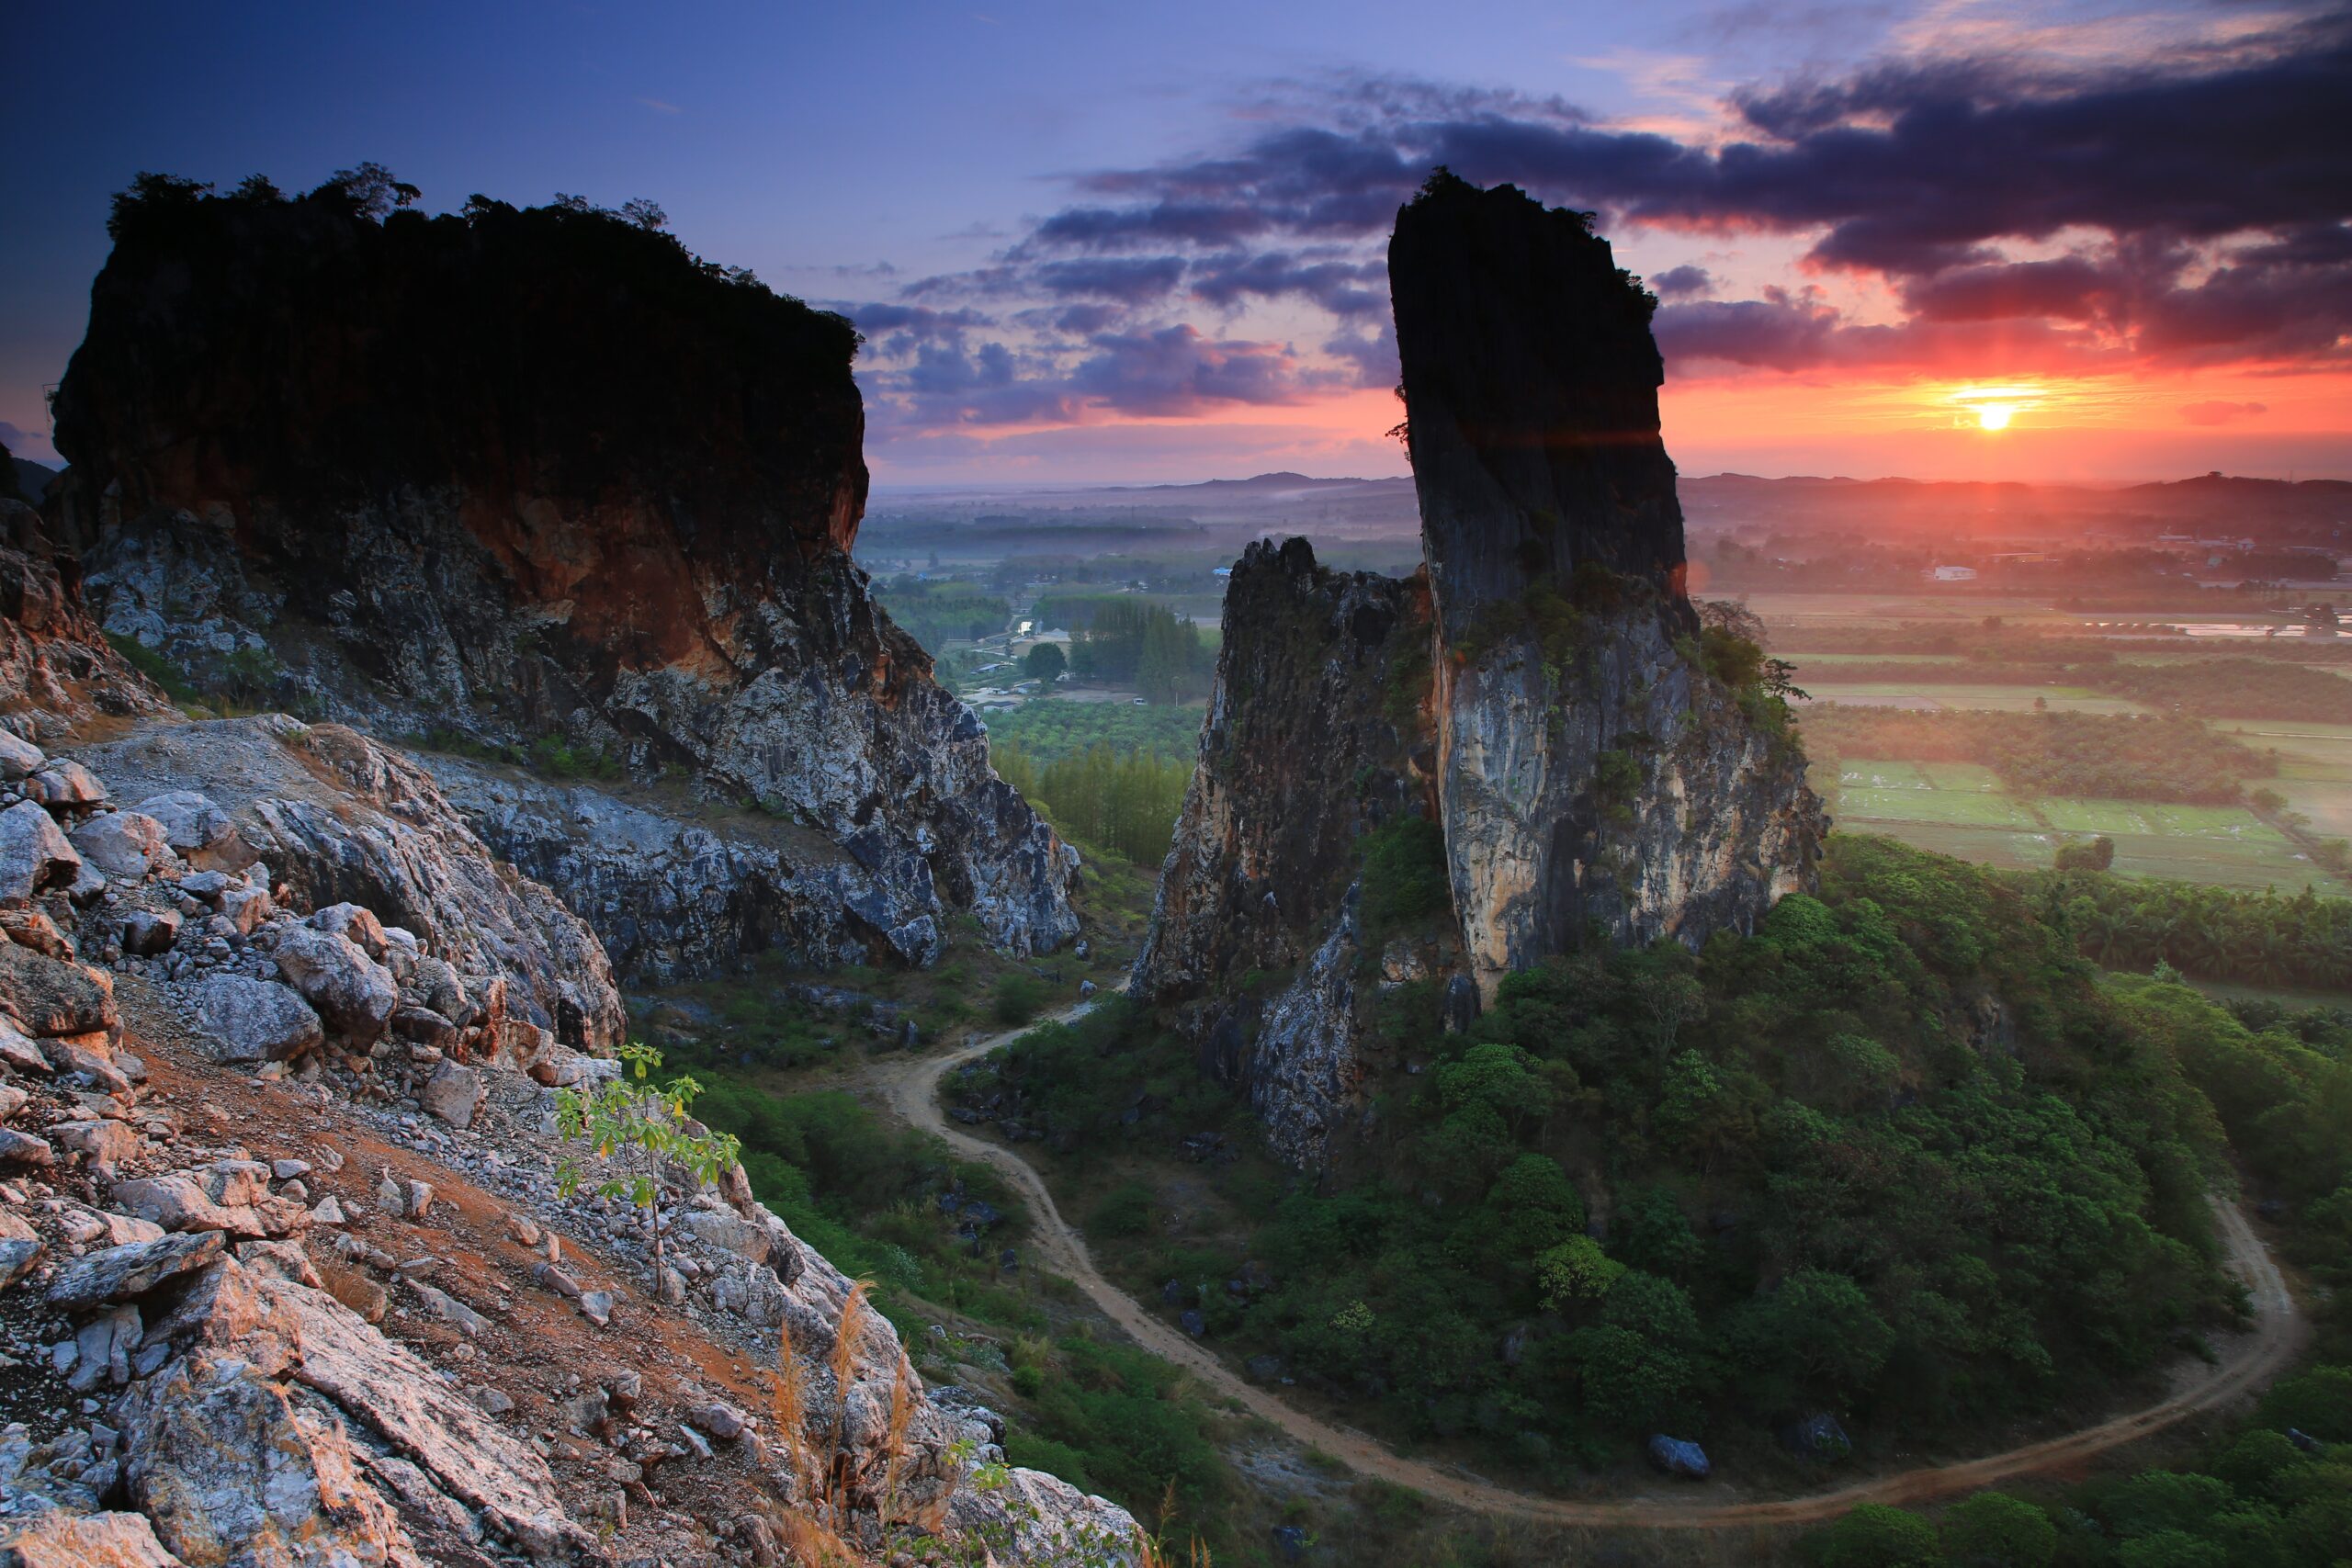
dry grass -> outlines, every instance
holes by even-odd
[[[870,1281],[861,1280],[854,1282],[842,1306],[830,1367],[834,1382],[834,1421],[830,1448],[838,1450],[845,1418],[857,1339],[863,1329]]]
[[[886,1464],[877,1511],[883,1528],[887,1530],[892,1521],[899,1474],[906,1450],[906,1435],[912,1414],[913,1400],[908,1359],[901,1352],[895,1368],[885,1448]]]

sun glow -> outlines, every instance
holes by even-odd
[[[1959,410],[1955,423],[1973,423],[1984,432],[2005,431],[2019,414],[2042,407],[2050,399],[2042,388],[2030,385],[1973,385],[1961,387],[1949,393],[1949,402]]]

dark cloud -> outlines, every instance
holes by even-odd
[[[1385,316],[1389,308],[1385,266],[1382,262],[1316,258],[1283,252],[1263,252],[1254,254],[1227,253],[1200,259],[1192,269],[1190,292],[1218,306],[1233,306],[1248,295],[1274,299],[1285,296],[1305,297],[1341,318]]]
[[[1102,409],[1134,414],[1165,416],[1196,412],[1221,403],[1275,404],[1297,401],[1304,389],[1296,358],[1287,347],[1265,344],[1211,340],[1189,325],[1177,324],[1150,332],[1099,335],[1094,341],[1095,352],[1078,366],[1069,379],[1072,389]]]
[[[1134,303],[1159,299],[1172,292],[1184,275],[1186,264],[1182,256],[1164,255],[1146,257],[1088,257],[1046,263],[1036,266],[1027,275],[1035,287],[1056,296],[1092,297]]]
[[[1712,291],[1714,281],[1707,269],[1694,265],[1684,265],[1668,269],[1646,278],[1647,286],[1664,299],[1705,294]]]
[[[1396,374],[1382,254],[1396,208],[1440,163],[1479,183],[1514,182],[1551,203],[1596,210],[1606,227],[1803,236],[1811,268],[1878,275],[1898,319],[1859,321],[1813,288],[1722,300],[1708,269],[1685,264],[1657,274],[1657,333],[1671,368],[1927,367],[1957,374],[2237,362],[2342,362],[2352,351],[2352,139],[2341,128],[2352,93],[2352,11],[2337,10],[2214,45],[2144,50],[2134,62],[2085,66],[2030,53],[1887,61],[1840,77],[1754,86],[1734,96],[1729,134],[1706,141],[1609,127],[1558,101],[1383,77],[1274,86],[1253,112],[1261,129],[1215,154],[1077,176],[1071,205],[1039,220],[982,267],[907,285],[899,306],[849,311],[876,343],[864,369],[888,419],[910,428],[1189,413],[1222,406],[1290,402],[1326,388],[1392,386]],[[1306,362],[1286,345],[1219,337],[1182,321],[1188,307],[1231,312],[1270,303],[1314,308],[1337,324]],[[1718,17],[1729,32],[1782,13],[1756,6]],[[1831,4],[1807,14],[1821,27],[1864,9]]]

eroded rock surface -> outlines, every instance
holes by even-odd
[[[1245,1080],[1280,1154],[1304,1167],[1320,1157],[1357,1108],[1374,1008],[1403,986],[1427,987],[1423,1007],[1449,1028],[1466,1022],[1508,974],[1577,947],[1596,929],[1624,943],[1746,929],[1781,894],[1809,885],[1826,823],[1783,709],[1756,676],[1720,656],[1684,591],[1682,525],[1657,411],[1663,367],[1647,326],[1652,302],[1578,214],[1548,210],[1509,186],[1487,192],[1442,175],[1399,214],[1390,265],[1427,569],[1404,583],[1318,570],[1303,541],[1251,547],[1231,577],[1216,689],[1135,987],[1198,1038],[1210,1067]],[[1394,851],[1425,845],[1442,909],[1385,913],[1362,908],[1361,837],[1379,830]],[[1253,998],[1238,983],[1251,970],[1277,978]],[[1406,840],[1416,817],[1439,830]]]
[[[826,839],[863,869],[855,908],[822,879],[786,916],[750,916],[808,942],[811,959],[857,945],[878,960],[925,953],[924,927],[968,908],[997,944],[1025,953],[1069,942],[1075,856],[988,766],[986,735],[969,710],[932,681],[930,659],[876,608],[849,556],[865,496],[849,323],[698,267],[670,241],[593,213],[509,209],[375,223],[316,197],[288,202],[191,199],[123,213],[116,249],[94,288],[91,326],[58,394],[58,442],[73,465],[57,503],[105,626],[233,689],[372,728],[523,753],[546,746],[610,759],[640,779],[674,769],[702,799],[759,807]],[[648,953],[700,956],[708,943],[663,912],[692,876],[622,878],[590,852],[564,893],[621,898]],[[791,897],[731,885],[738,904]]]

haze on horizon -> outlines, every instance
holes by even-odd
[[[879,486],[1182,482],[1285,469],[1320,476],[1403,474],[1383,249],[1394,209],[1435,164],[1596,211],[1620,258],[1660,294],[1667,441],[1682,471],[2119,482],[2205,472],[2352,479],[2352,10],[2295,3],[2002,6],[1983,0],[1836,0],[1792,7],[1676,0],[1639,8],[1317,4],[1273,8],[1214,3],[1146,17],[1064,6],[878,6],[801,16],[741,5],[665,17],[612,6],[247,8],[221,17],[146,4],[25,11],[0,29],[12,62],[0,270],[0,436],[22,456],[51,459],[42,400],[81,336],[111,195],[145,169],[231,184],[257,171],[295,190],[371,158],[423,188],[427,209],[454,210],[474,191],[514,201],[654,199],[689,248],[853,317],[869,339],[858,361]]]

